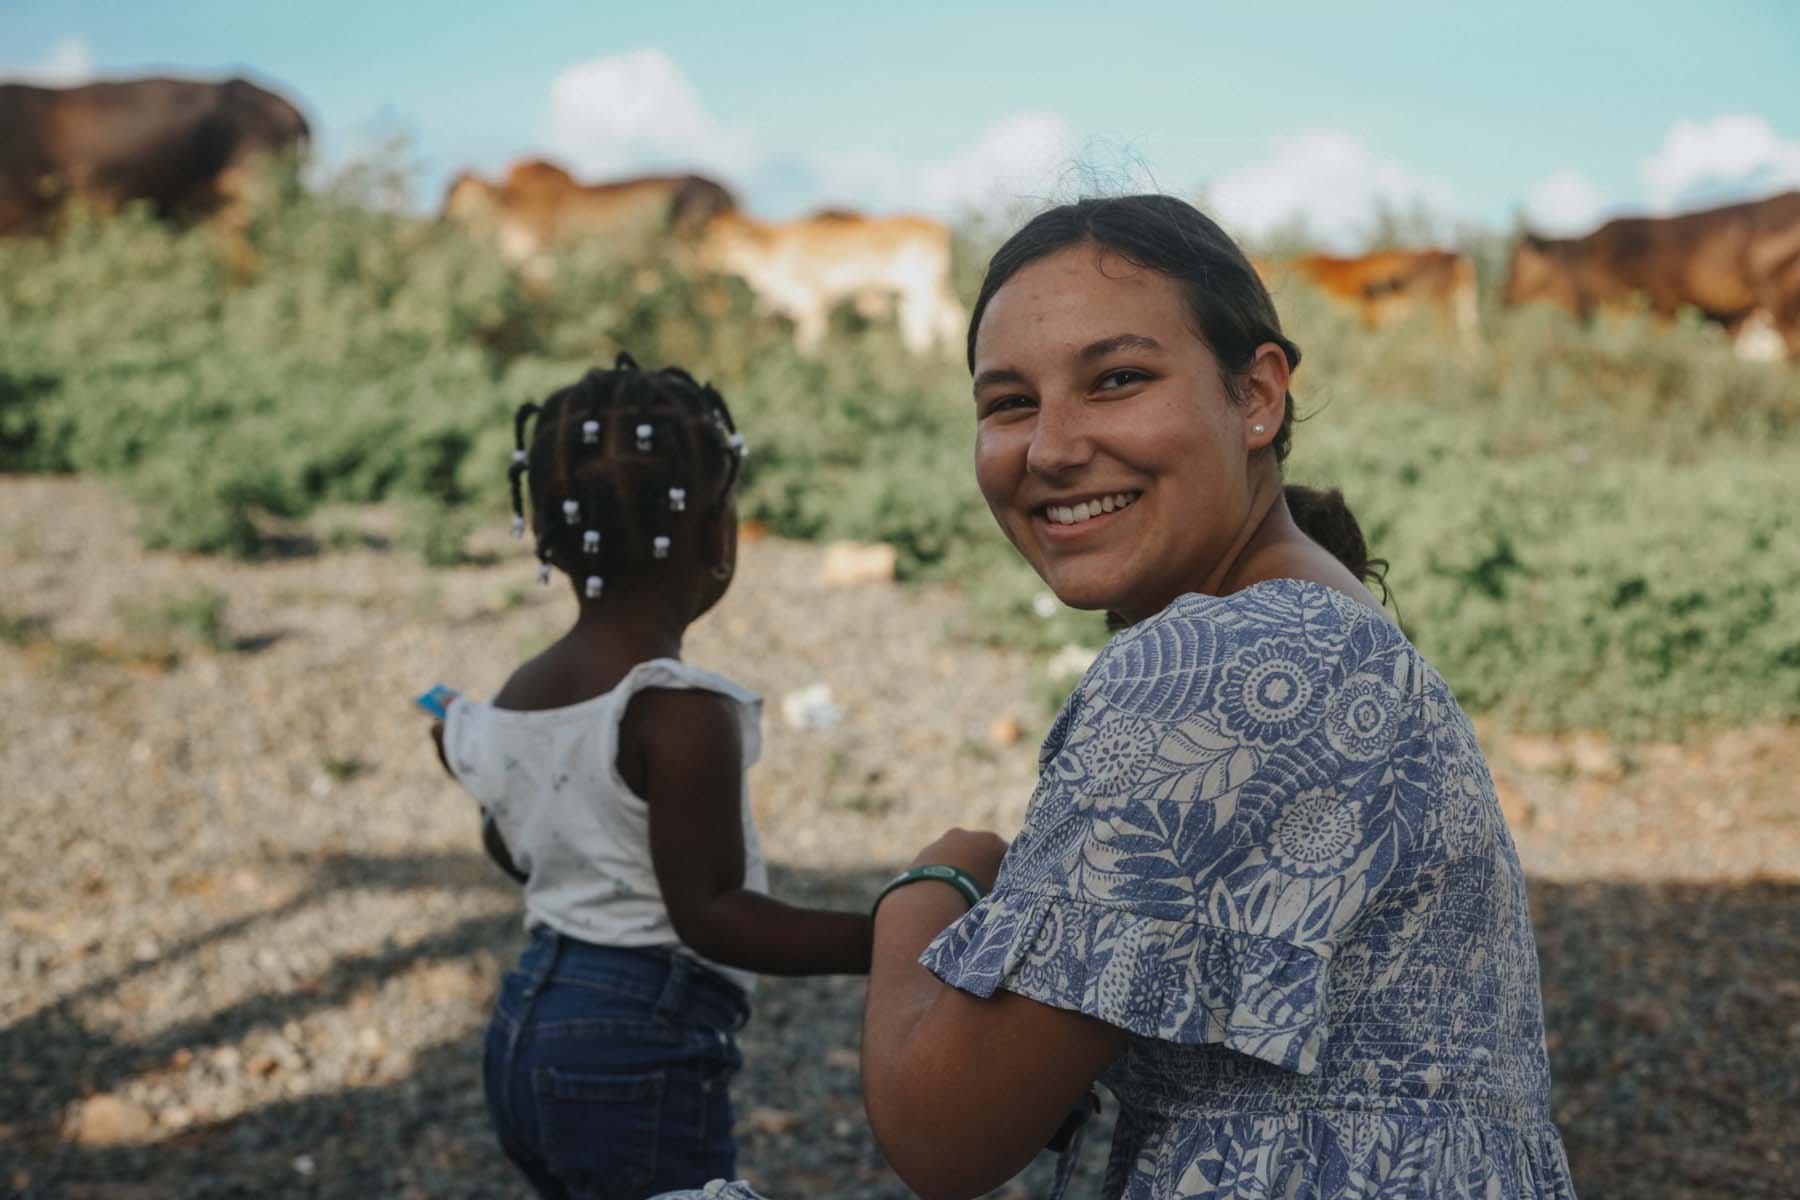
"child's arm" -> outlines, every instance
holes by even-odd
[[[867,973],[871,952],[871,920],[866,914],[795,907],[743,888],[745,852],[741,818],[743,748],[738,716],[730,699],[704,690],[650,689],[633,698],[622,730],[619,766],[626,779],[648,802],[652,863],[676,934],[695,952],[718,963],[771,975]]]

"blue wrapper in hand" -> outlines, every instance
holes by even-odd
[[[456,690],[440,684],[434,686],[413,700],[416,705],[439,720],[443,720],[446,716],[449,703],[461,694]]]

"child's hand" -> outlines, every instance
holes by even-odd
[[[454,774],[448,762],[444,746],[445,727],[442,720],[434,720],[431,726],[430,734],[435,747],[437,755],[445,771],[454,778]]]
[[[1008,848],[1008,842],[991,832],[953,828],[923,849],[912,861],[911,866],[941,864],[960,868],[976,879],[985,891],[992,889],[1002,860]]]

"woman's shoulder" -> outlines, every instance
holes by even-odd
[[[1193,593],[1180,596],[1155,615],[1117,634],[1105,647],[1090,674],[1103,679],[1139,672],[1166,674],[1202,668],[1236,652],[1255,647],[1270,652],[1288,651],[1299,664],[1324,672],[1347,657],[1363,659],[1384,654],[1418,656],[1405,635],[1385,613],[1329,585],[1296,578],[1274,578],[1222,596]]]

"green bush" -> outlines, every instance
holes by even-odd
[[[211,227],[175,232],[134,211],[109,222],[76,217],[56,240],[0,243],[0,470],[88,472],[118,481],[152,546],[255,556],[271,518],[304,519],[319,505],[398,500],[408,512],[406,539],[434,563],[460,561],[464,533],[478,521],[503,522],[512,411],[626,347],[644,364],[684,363],[722,387],[751,443],[740,508],[788,537],[882,539],[897,546],[904,575],[954,581],[970,599],[973,634],[1044,650],[1105,637],[1096,615],[1041,610],[1043,587],[995,532],[969,471],[972,408],[961,362],[909,359],[890,325],[840,314],[823,354],[805,359],[738,281],[697,274],[679,246],[595,244],[561,257],[553,280],[533,286],[463,231],[367,204],[368,180],[310,195],[271,175],[237,247]],[[1286,284],[1276,300],[1306,356],[1294,386],[1302,411],[1289,478],[1342,486],[1391,572],[1397,610],[1412,635],[1472,709],[1534,727],[1599,726],[1637,735],[1800,714],[1800,370],[1737,361],[1720,335],[1691,316],[1663,329],[1640,313],[1582,325],[1551,309],[1501,310],[1487,278],[1481,337],[1464,343],[1428,319],[1373,333],[1304,285]],[[972,293],[990,229],[958,236],[957,286]]]

